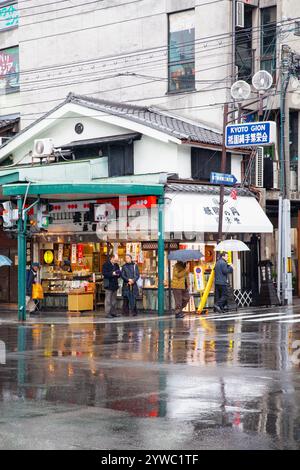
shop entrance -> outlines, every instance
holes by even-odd
[[[114,253],[118,255],[120,268],[125,264],[125,257],[127,253],[131,254],[133,259],[137,263],[143,282],[143,289],[138,300],[138,308],[149,311],[158,310],[158,263],[157,242],[91,242],[71,242],[61,236],[59,242],[40,241],[36,242],[39,259],[41,265],[40,276],[44,294],[43,307],[51,309],[68,309],[68,294],[83,294],[87,292],[93,292],[93,310],[102,310],[104,306],[105,291],[103,285],[103,277],[102,273],[103,265],[107,260],[108,256]],[[118,300],[118,307],[122,308],[122,281],[120,280],[117,296]],[[164,265],[166,278],[168,268],[167,255],[166,249]],[[165,304],[167,301],[167,290],[165,296]]]

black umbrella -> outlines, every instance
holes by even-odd
[[[198,250],[176,250],[171,252],[168,256],[168,260],[172,261],[173,260],[185,262],[201,259],[204,255]]]

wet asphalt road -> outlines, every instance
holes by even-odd
[[[196,317],[190,316],[183,320],[148,318],[144,316],[133,321],[116,320],[106,323],[98,317],[33,317],[24,325],[18,325],[13,314],[0,314],[0,449],[240,449],[300,449],[300,307],[293,309],[274,309],[242,312],[237,315]]]

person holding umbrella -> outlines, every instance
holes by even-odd
[[[137,316],[137,311],[136,300],[139,294],[139,290],[137,282],[140,277],[138,266],[134,263],[130,254],[127,254],[125,258],[126,262],[122,268],[121,272],[121,276],[123,280],[123,286],[122,291],[123,299],[123,315],[128,317],[130,310],[133,314],[133,316]]]
[[[228,274],[233,272],[232,266],[228,264],[228,254],[224,252],[220,252],[220,254],[215,266],[215,287],[216,301],[213,309],[219,313],[224,313],[228,298]]]
[[[173,273],[171,285],[174,297],[175,303],[175,318],[184,318],[183,310],[189,302],[190,298],[189,287],[190,287],[189,280],[189,266],[185,263],[181,261],[177,261],[173,269]]]
[[[168,256],[169,261],[175,260],[177,261],[173,269],[173,274],[171,284],[172,291],[174,296],[175,304],[175,318],[184,318],[183,310],[189,302],[190,298],[189,286],[190,288],[189,275],[189,267],[187,263],[190,261],[202,259],[203,255],[199,250],[186,250],[176,250],[171,252]]]

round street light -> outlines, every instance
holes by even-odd
[[[231,88],[231,95],[235,100],[240,101],[246,99],[250,96],[251,92],[251,87],[246,81],[240,80],[234,83]]]
[[[273,79],[272,75],[268,72],[264,70],[260,70],[253,76],[252,81],[253,86],[257,91],[262,92],[266,91],[266,90],[270,89],[273,83]]]

